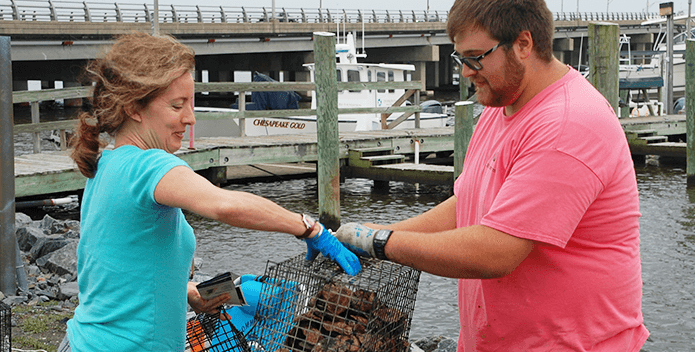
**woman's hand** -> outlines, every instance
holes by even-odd
[[[187,289],[187,299],[189,304],[196,314],[205,313],[213,315],[219,313],[219,309],[225,302],[231,298],[229,294],[226,293],[224,294],[209,300],[206,300],[201,297],[196,287],[198,283],[192,282],[188,282]]]
[[[344,271],[349,275],[354,276],[361,272],[362,269],[359,260],[356,255],[349,250],[342,244],[321,224],[317,223],[319,226],[319,233],[313,237],[304,239],[307,245],[307,252],[306,261],[313,261],[320,253],[339,264]]]

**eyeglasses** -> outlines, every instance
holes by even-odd
[[[459,55],[455,50],[451,55],[451,56],[457,64],[462,66],[464,64],[473,70],[478,71],[482,69],[483,67],[480,61],[485,57],[489,55],[497,49],[501,45],[505,43],[500,42],[499,43],[486,52],[478,56],[470,57],[466,57]]]

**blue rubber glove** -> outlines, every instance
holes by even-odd
[[[335,236],[339,242],[340,242],[353,252],[360,256],[369,257],[376,257],[373,246],[374,236],[378,230],[370,228],[358,223],[347,223],[343,225],[336,231]]]
[[[356,255],[342,245],[323,225],[319,223],[320,229],[319,233],[312,238],[305,239],[307,246],[307,252],[306,261],[313,261],[318,255],[320,253],[326,257],[338,263],[347,274],[353,276],[357,274],[361,271],[361,266]]]

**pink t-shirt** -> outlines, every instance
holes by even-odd
[[[535,241],[537,246],[512,273],[502,278],[481,280],[459,280],[459,303],[461,327],[458,351],[639,351],[649,334],[643,323],[641,308],[642,288],[640,253],[638,194],[633,164],[625,135],[609,103],[573,68],[569,73],[536,96],[513,116],[504,116],[502,108],[485,108],[468,148],[462,174],[455,183],[458,227],[481,224],[514,236]]]

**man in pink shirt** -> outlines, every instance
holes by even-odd
[[[643,323],[641,308],[642,286],[639,244],[639,203],[634,168],[625,135],[611,106],[577,71],[555,59],[552,54],[553,20],[544,0],[457,0],[449,14],[448,33],[457,50],[453,55],[461,63],[462,75],[474,82],[478,101],[486,106],[468,148],[463,171],[454,185],[454,196],[421,215],[387,226],[350,223],[339,228],[335,237],[359,254],[390,260],[438,275],[459,279],[460,351],[639,351],[649,334]]]

